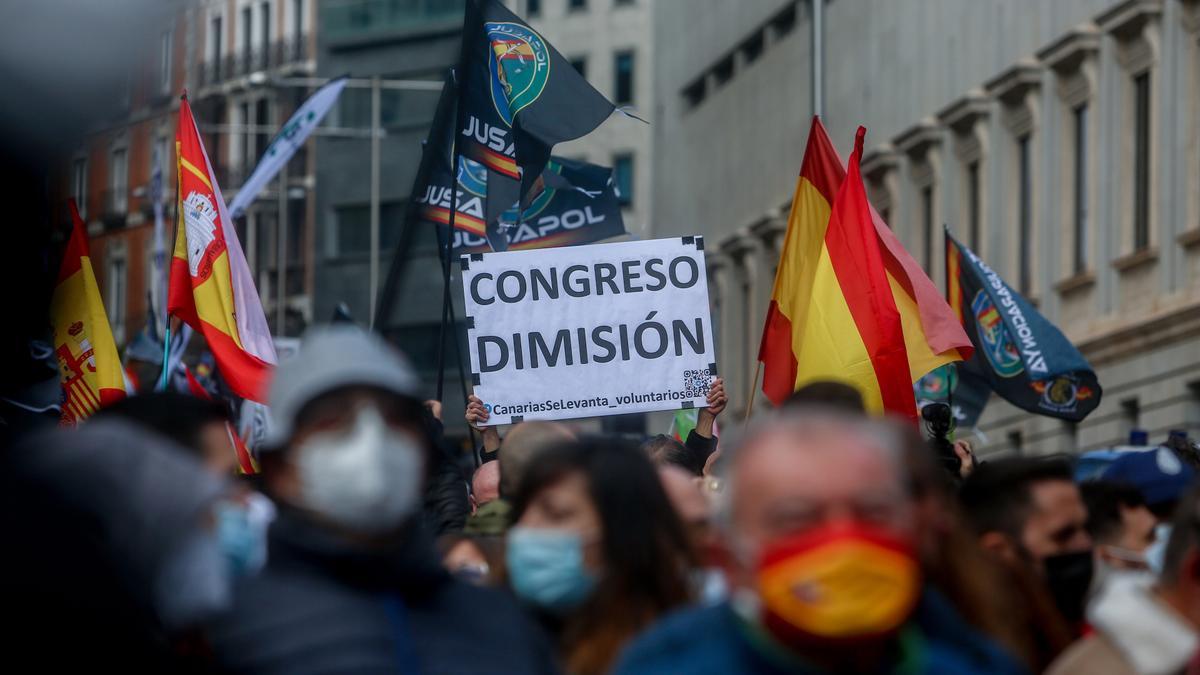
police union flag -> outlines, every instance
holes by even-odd
[[[490,172],[486,165],[455,153],[456,133],[451,119],[458,100],[458,84],[451,72],[446,79],[433,124],[423,149],[422,160],[412,192],[412,210],[407,217],[442,226],[450,225],[452,208],[457,207],[454,217],[453,246],[461,252],[479,252],[509,249],[519,250],[591,243],[626,233],[610,168],[558,157],[551,157],[520,212],[516,201],[498,217],[504,232],[490,232],[484,223]],[[457,157],[457,168],[451,168]]]
[[[483,166],[488,173],[484,219],[492,247],[502,251],[508,246],[497,219],[522,197],[527,198],[550,158],[553,145],[580,137],[592,131],[614,111],[616,107],[592,87],[544,38],[496,0],[468,0],[465,12],[460,60],[461,96],[457,117],[459,153]]]
[[[960,366],[963,374],[982,379],[1001,397],[1016,406],[1030,412],[1073,421],[1083,420],[1099,403],[1102,392],[1095,373],[1084,357],[1065,336],[972,251],[954,239],[946,230],[947,295],[952,309],[960,318],[975,348],[973,357]]]

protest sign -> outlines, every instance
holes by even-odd
[[[497,253],[470,254],[461,259],[472,376],[475,393],[488,407],[490,426],[532,420],[563,419],[705,406],[705,395],[716,371],[702,237],[679,238]]]

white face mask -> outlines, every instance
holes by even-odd
[[[1165,523],[1156,525],[1155,532],[1155,541],[1145,550],[1145,555],[1149,568],[1157,575],[1161,575],[1163,570],[1167,545],[1171,535],[1172,529],[1172,525],[1168,523]]]
[[[396,529],[419,508],[424,467],[424,452],[421,442],[412,434],[389,429],[377,409],[369,406],[359,411],[349,431],[315,434],[296,449],[296,463],[299,468],[303,506],[335,523],[355,532],[377,534]]]

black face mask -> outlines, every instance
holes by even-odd
[[[1090,550],[1080,552],[1063,554],[1047,557],[1043,561],[1046,582],[1057,607],[1065,619],[1072,623],[1078,623],[1084,618],[1085,600],[1092,580],[1094,567],[1093,554]]]

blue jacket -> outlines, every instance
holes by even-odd
[[[727,603],[715,606],[686,609],[667,617],[637,639],[627,648],[614,672],[619,675],[682,673],[693,675],[739,673],[750,675],[767,675],[823,672],[798,660],[755,647],[749,637],[748,628]],[[968,627],[943,597],[931,591],[925,591],[913,618],[902,632],[906,638],[895,662],[885,664],[878,673],[931,673],[951,675],[989,674],[1014,675],[1027,672],[1014,659],[989,640]]]

